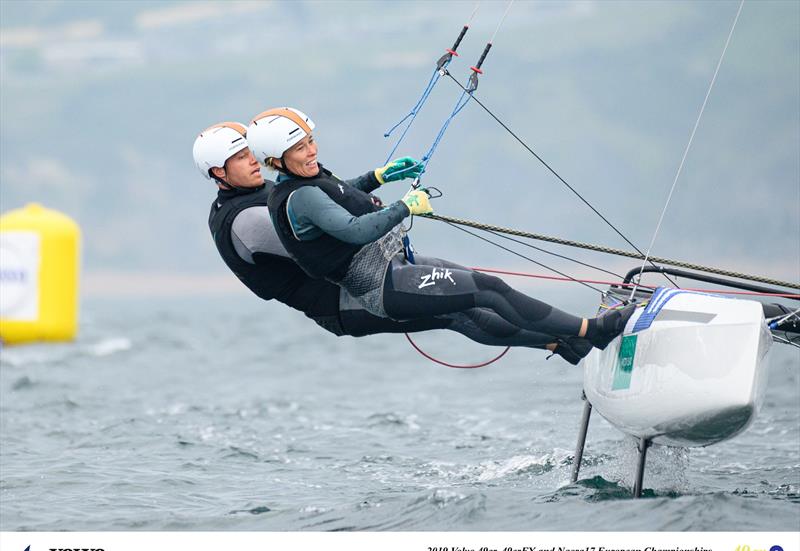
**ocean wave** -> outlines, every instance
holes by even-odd
[[[529,477],[542,475],[560,467],[570,465],[572,458],[572,453],[567,450],[555,448],[552,452],[538,456],[530,455],[519,455],[500,461],[494,460],[481,463],[465,470],[464,477],[480,482],[492,481],[509,477],[517,477],[522,476]]]
[[[369,416],[367,419],[369,426],[374,427],[384,426],[387,427],[399,427],[407,429],[409,431],[417,431],[422,427],[417,423],[418,415],[414,414],[403,415],[392,412],[388,412],[386,413],[375,413]]]
[[[103,339],[98,342],[86,347],[86,349],[89,355],[97,357],[106,357],[121,352],[129,350],[132,348],[132,343],[130,339],[123,337],[112,337]]]

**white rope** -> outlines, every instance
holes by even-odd
[[[800,345],[790,340],[777,336],[778,335],[773,335],[773,340],[777,342],[779,342],[783,344],[787,344],[793,346],[800,349]]]
[[[493,43],[497,34],[501,27],[514,1],[515,0],[510,0],[504,13],[494,33],[489,41],[489,43]]]
[[[671,188],[651,241],[646,253],[630,298],[632,299],[635,293],[645,266],[665,216],[668,207],[676,187],[677,182],[684,166],[687,157],[713,87],[726,52],[730,42],[744,4],[744,0],[741,0],[735,17],[722,52],[692,131],[687,145],[685,149]]]
[[[475,7],[473,10],[471,15],[468,20],[466,25],[468,26],[470,25],[480,6],[481,0],[477,0]]]

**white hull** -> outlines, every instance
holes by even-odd
[[[762,403],[772,337],[765,323],[762,305],[754,301],[723,298],[696,293],[661,290],[654,295],[647,310],[640,308],[629,321],[624,334],[616,339],[603,351],[593,350],[584,360],[584,391],[593,408],[620,430],[638,438],[652,439],[656,443],[677,446],[705,446],[733,437],[748,426]],[[647,328],[646,319],[653,319]]]

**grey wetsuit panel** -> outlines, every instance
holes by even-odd
[[[264,206],[257,206],[245,209],[236,216],[232,225],[231,237],[235,249],[241,258],[250,264],[254,264],[253,253],[265,253],[289,258],[289,255],[277,235],[270,217],[268,207]]]

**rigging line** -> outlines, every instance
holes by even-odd
[[[501,238],[506,239],[519,244],[550,255],[576,263],[585,267],[591,268],[612,276],[618,277],[620,280],[624,280],[624,276],[597,266],[589,264],[568,256],[559,254],[526,242],[492,230],[486,229],[484,231]]]
[[[470,68],[472,72],[469,77],[467,87],[463,89],[462,93],[450,114],[441,127],[432,144],[421,160],[422,174],[425,171],[432,157],[443,138],[449,126],[454,119],[466,106],[471,98],[472,93],[478,88],[479,75],[483,73],[481,68],[504,21],[514,1],[510,0],[503,15],[498,24],[491,38],[487,43],[481,55],[475,65]],[[438,66],[440,76],[448,74],[446,64]],[[416,178],[412,187],[416,188],[420,186],[421,175]]]
[[[572,281],[580,284],[597,292],[602,296],[605,297],[605,292],[595,287],[566,274],[531,258],[511,249],[490,240],[480,235],[470,231],[458,225],[449,222],[445,222],[449,225],[457,229],[484,241],[533,263],[543,268],[558,274]]]
[[[472,12],[472,13],[469,18],[466,25],[468,26],[472,21],[480,6],[481,0],[477,0],[475,7]]]
[[[420,354],[427,359],[433,362],[450,368],[469,369],[479,368],[487,366],[499,360],[510,350],[510,346],[506,346],[505,349],[496,356],[488,360],[473,364],[457,364],[451,363],[438,359],[427,353],[417,344],[414,341],[408,333],[405,333],[406,338],[413,348]]]
[[[683,168],[697,130],[720,69],[722,63],[729,45],[745,1],[741,0],[735,17],[723,49],[696,120],[673,181],[672,185],[655,230],[640,270],[638,279],[640,279],[645,266],[660,229]],[[632,291],[631,298],[636,290],[635,286]]]
[[[480,229],[489,229],[501,233],[583,249],[641,260],[643,255],[634,252],[565,239],[493,225],[442,215],[432,214],[416,215],[422,218]],[[784,287],[792,289],[800,289],[800,283],[796,283],[743,273],[666,258],[651,256],[651,260],[663,264],[740,279],[758,282],[780,287]]]
[[[779,342],[784,344],[788,344],[797,348],[800,348],[800,344],[798,344],[791,340],[783,338],[773,334],[773,339]]]
[[[505,11],[492,36],[488,43],[493,43],[511,7],[515,0],[510,0]]]
[[[466,105],[469,100],[469,95],[467,92],[463,92],[457,101],[450,115],[443,124],[429,149],[422,158],[421,164],[423,168],[423,173],[426,168],[438,146],[442,140],[446,131],[453,120]],[[465,95],[467,99],[464,101]]]
[[[585,204],[596,214],[626,242],[644,258],[644,253],[630,240],[612,223],[590,203],[572,186],[563,178],[543,159],[500,119],[472,92],[471,98],[482,108],[532,155],[560,181],[568,188]],[[466,92],[466,89],[447,70],[444,74]],[[673,280],[664,274],[661,274],[669,280],[672,285],[678,286]],[[653,267],[657,267],[653,262],[651,257],[650,263]]]
[[[384,133],[384,137],[387,138],[399,127],[408,120],[408,122],[389,153],[385,162],[389,162],[410,129],[419,113],[432,92],[440,77],[443,76],[444,72],[454,56],[458,56],[457,50],[468,30],[471,22],[477,12],[480,5],[480,0],[479,0],[472,12],[467,22],[463,27],[460,32],[452,47],[445,50],[445,54],[440,57],[437,62],[433,72],[422,94],[413,108],[397,123]]]
[[[708,294],[767,297],[800,299],[800,294],[780,293],[770,293],[754,291],[748,291],[725,289],[717,289],[683,288],[684,291],[691,291]],[[530,273],[479,267],[470,267],[472,270],[490,273],[555,281],[572,282],[572,279],[568,278]],[[621,288],[634,286],[634,283],[626,283],[619,281],[605,281],[581,278],[579,281],[602,285],[607,285]],[[658,288],[657,286],[641,284],[640,288],[652,291]]]
[[[405,127],[389,153],[385,162],[386,164],[390,161],[411,127],[417,115],[428,98],[440,77],[439,69],[435,68],[427,85],[417,103],[407,115],[386,132],[384,134],[385,139],[390,137],[393,132],[407,120],[411,119]]]

